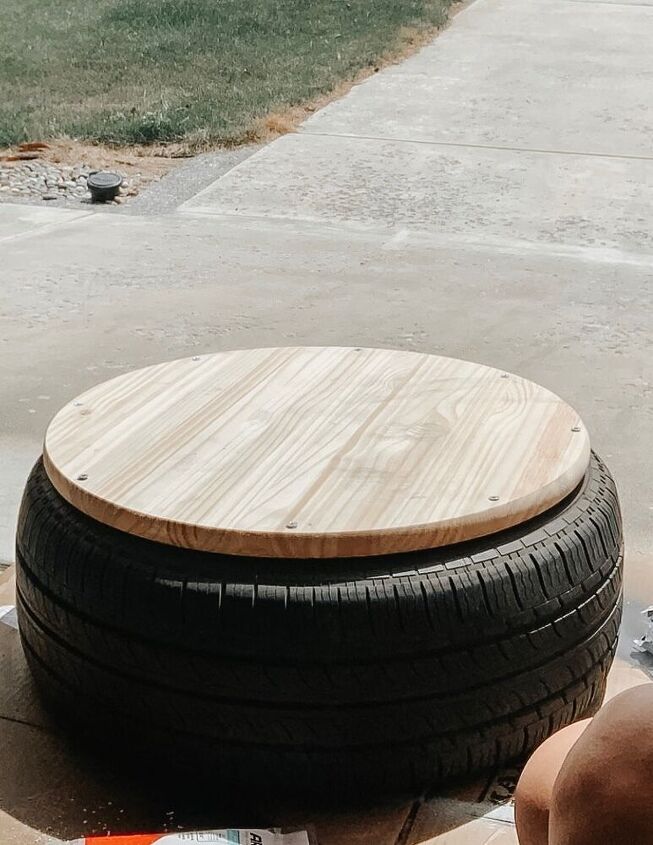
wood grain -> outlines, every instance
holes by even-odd
[[[442,546],[491,533],[522,522],[550,508],[573,490],[586,472],[590,451],[588,434],[575,411],[551,392],[525,379],[467,361],[394,350],[302,347],[237,351],[177,360],[135,371],[94,387],[63,408],[48,426],[44,449],[45,467],[58,492],[77,508],[97,520],[136,535],[181,547],[252,556],[321,558],[380,554]]]

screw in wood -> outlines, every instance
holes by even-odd
[[[192,359],[194,361],[198,361],[200,360],[200,356],[193,356]]]
[[[577,433],[581,431],[581,426],[576,425],[571,428],[571,431]]]
[[[84,481],[88,479],[88,475],[86,473],[82,473],[77,476],[77,480],[82,481]]]
[[[297,528],[298,523],[296,521],[292,521],[288,523],[287,522],[286,528],[289,529],[293,529]]]
[[[505,373],[502,373],[500,377],[504,379],[508,379],[509,378],[509,374]]]
[[[83,402],[79,401],[75,401],[74,400],[73,405],[78,407],[83,405]]]
[[[488,497],[490,502],[491,501],[494,502],[499,501],[499,499],[500,497],[496,495],[493,495]]]

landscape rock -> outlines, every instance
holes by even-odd
[[[97,169],[87,162],[81,162],[71,165],[58,164],[37,159],[26,161],[21,161],[6,163],[0,160],[0,198],[23,200],[27,197],[39,202],[47,202],[55,200],[76,204],[88,201],[87,179],[90,173]],[[126,199],[136,196],[145,180],[140,174],[131,175],[128,181],[124,173],[120,173],[124,181],[117,204],[123,203]]]

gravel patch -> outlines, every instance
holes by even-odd
[[[113,201],[105,203],[92,203],[87,184],[88,176],[97,169],[110,169],[105,166],[101,168],[84,163],[72,165],[40,160],[13,162],[0,162],[0,202],[45,204],[70,208],[80,204],[92,204],[99,208],[121,206],[124,212],[145,215],[169,214],[182,204],[260,149],[262,145],[250,145],[230,150],[221,150],[196,156],[163,175],[121,171],[119,167],[109,168],[124,178],[118,197]]]
[[[39,160],[10,163],[0,163],[0,200],[18,201],[23,200],[32,202],[38,200],[59,205],[66,205],[91,202],[87,184],[88,176],[96,169],[85,163],[74,165],[61,165]],[[112,204],[119,205],[126,199],[137,195],[141,187],[142,177],[137,173],[129,176],[116,170],[124,179],[119,195]]]
[[[104,208],[122,206],[120,210],[130,214],[156,215],[172,213],[182,204],[261,149],[261,144],[251,144],[231,150],[220,150],[195,156],[164,174],[140,173],[133,170],[128,173],[115,166],[98,167],[85,162],[80,164],[61,164],[41,159],[15,162],[0,161],[0,202],[39,204],[69,208],[82,204]],[[86,183],[89,175],[98,169],[105,170],[110,169],[124,179],[119,194],[113,202],[93,203]]]

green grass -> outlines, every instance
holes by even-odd
[[[23,141],[66,136],[112,143],[141,143],[184,140],[196,143],[233,143],[244,139],[264,114],[316,98],[402,46],[406,28],[421,30],[443,24],[451,0],[0,0],[0,146]]]

